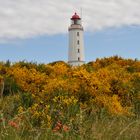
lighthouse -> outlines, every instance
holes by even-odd
[[[83,64],[84,64],[85,60],[84,51],[84,43],[83,30],[84,32],[82,25],[80,16],[76,13],[71,17],[71,24],[69,28],[68,27],[69,33],[69,42],[68,57],[68,63],[73,66],[79,66]]]

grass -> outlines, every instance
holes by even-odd
[[[139,134],[140,126],[140,119],[138,118],[123,117],[107,116],[101,116],[103,117],[99,119],[98,117],[89,116],[87,119],[86,117],[80,125],[79,123],[80,126],[76,133],[72,127],[71,130],[72,131],[64,132],[65,131],[54,132],[50,129],[49,128],[43,129],[38,127],[32,127],[32,128],[28,130],[23,127],[23,128],[19,130],[7,125],[3,122],[1,122],[0,127],[0,140],[139,140],[140,138],[140,132]]]
[[[139,140],[140,138],[140,117],[138,116],[113,116],[108,114],[104,109],[96,114],[94,110],[89,113],[85,111],[81,112],[78,109],[78,105],[74,106],[73,106],[67,110],[65,110],[65,115],[62,119],[65,121],[69,121],[69,116],[74,115],[76,116],[74,121],[70,126],[70,130],[65,132],[63,129],[58,130],[60,131],[54,132],[53,130],[53,126],[49,128],[47,126],[42,128],[41,126],[34,125],[27,110],[24,112],[20,114],[17,113],[16,108],[21,105],[20,104],[20,99],[16,96],[18,95],[10,95],[12,96],[7,96],[0,100],[0,140]],[[10,120],[12,121],[22,115],[25,117],[21,119],[19,123],[20,127],[21,128],[17,128],[13,126],[9,125],[8,121]],[[53,107],[51,112],[54,112]],[[84,110],[88,110],[87,108]]]

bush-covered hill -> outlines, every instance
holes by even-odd
[[[23,61],[12,64],[8,61],[5,63],[1,61],[0,66],[0,139],[12,138],[23,139],[48,139],[89,139],[113,139],[114,135],[118,139],[139,139],[140,135],[136,132],[140,130],[140,119],[139,121],[140,114],[140,61],[136,60],[126,59],[116,56],[108,58],[98,59],[94,62],[90,62],[84,65],[77,67],[71,67],[66,63],[61,61],[48,64],[39,64]]]

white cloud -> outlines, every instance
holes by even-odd
[[[86,30],[90,31],[99,30],[110,27],[117,27],[125,25],[140,25],[140,0],[75,0],[68,0],[70,1],[64,0],[0,0],[0,40],[6,40],[20,38],[28,38],[39,35],[50,34],[66,33],[68,26],[70,22],[70,18],[75,11],[80,12],[80,8],[84,9],[83,10],[83,23]]]

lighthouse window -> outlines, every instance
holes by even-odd
[[[74,20],[74,24],[78,24],[78,20]]]
[[[80,53],[80,49],[78,49],[78,53]]]
[[[78,46],[80,43],[79,39],[77,42]]]
[[[78,57],[78,61],[80,61],[80,57]]]
[[[79,36],[79,32],[77,32],[77,36]]]

